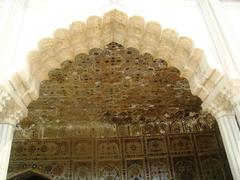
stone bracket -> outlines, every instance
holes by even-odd
[[[6,82],[6,84],[4,85],[0,85],[0,123],[12,124],[15,125],[22,119],[27,116],[27,108],[24,104],[20,102],[18,97],[12,90],[11,92]]]

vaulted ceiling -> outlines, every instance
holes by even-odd
[[[29,112],[28,117],[22,121],[21,126],[24,128],[35,126],[69,127],[86,126],[94,124],[95,126],[102,125],[121,125],[154,122],[165,119],[177,119],[201,112],[201,100],[191,94],[188,81],[180,76],[179,71],[175,68],[169,67],[165,61],[160,59],[154,59],[150,53],[140,54],[138,50],[133,48],[125,48],[121,45],[116,43],[110,43],[103,49],[91,49],[89,54],[80,54],[76,56],[74,60],[65,61],[60,68],[49,72],[49,80],[43,81],[40,87],[40,94],[38,99],[30,104],[28,108]]]

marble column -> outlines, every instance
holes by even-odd
[[[238,96],[233,96],[233,98],[231,98],[232,100],[233,107],[235,112],[236,118],[238,122],[239,130],[240,132],[240,97]],[[240,89],[237,90],[240,91]]]
[[[0,180],[5,180],[7,176],[7,173],[10,156],[12,143],[15,126],[11,124],[7,124],[7,123],[5,124],[0,124]]]
[[[17,97],[17,94],[14,94],[14,91],[10,91],[8,86],[6,85],[8,84],[0,84],[0,180],[5,180],[7,176],[7,173],[10,156],[11,149],[13,138],[14,131],[16,126],[23,118],[27,116],[27,109],[24,103],[19,103],[21,102],[19,97]]]
[[[218,124],[221,135],[224,145],[225,149],[228,159],[231,170],[234,180],[239,180],[240,176],[240,151],[238,143],[240,143],[240,133],[238,125],[234,113],[221,113],[221,115],[219,115],[215,116]]]
[[[230,102],[236,117],[238,126],[240,132],[240,77],[239,79],[229,80],[224,86],[222,93],[226,100]]]

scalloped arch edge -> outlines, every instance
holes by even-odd
[[[76,55],[80,53],[88,53],[91,48],[102,48],[109,43],[114,42],[118,43],[126,47],[132,47],[138,49],[141,54],[146,52],[152,54],[155,59],[159,58],[164,60],[171,66],[175,67],[181,72],[181,76],[188,80],[192,94],[199,97],[203,101],[206,99],[215,86],[223,76],[221,72],[209,66],[208,62],[203,50],[194,47],[192,39],[185,37],[180,37],[175,29],[163,29],[161,25],[157,22],[145,22],[144,17],[136,16],[128,17],[127,14],[117,10],[113,10],[104,14],[103,17],[92,16],[87,19],[86,23],[78,21],[73,22],[68,29],[64,28],[60,28],[54,31],[52,39],[48,37],[41,39],[38,43],[38,49],[30,51],[27,56],[27,66],[22,72],[18,72],[9,80],[12,87],[26,106],[31,102],[37,99],[39,94],[39,89],[41,81],[48,79],[48,72],[52,70],[60,67],[61,63],[67,60],[73,60]]]

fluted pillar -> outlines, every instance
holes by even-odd
[[[238,122],[239,127],[240,129],[240,101],[239,103],[235,105],[235,111]]]
[[[240,89],[239,89],[240,87],[240,86],[236,88],[238,89],[234,91],[237,91],[233,96],[232,98],[231,96],[231,102],[233,105],[234,110],[235,112],[236,118],[238,122],[239,129],[240,131],[240,97],[239,92],[238,92]],[[228,93],[230,94],[229,91]]]
[[[13,137],[15,126],[11,124],[0,124],[0,180],[5,180],[7,176],[7,173],[10,156],[11,149]]]
[[[20,120],[27,116],[27,110],[25,106],[17,101],[18,98],[14,95],[9,93],[10,92],[7,86],[1,85],[0,86],[0,180],[4,180],[6,179],[9,161],[14,131],[16,124],[20,122]]]
[[[235,113],[239,128],[239,132],[240,130],[240,92],[240,78],[236,79],[231,79],[227,81],[229,82],[225,84],[223,89],[222,93],[226,100],[230,102],[233,108],[234,113]]]
[[[239,180],[240,176],[240,150],[238,144],[239,142],[240,144],[240,133],[234,113],[229,113],[231,114],[223,114],[222,116],[218,117],[217,116],[217,121],[221,135],[224,145],[225,149],[228,159],[231,170],[234,180]]]
[[[234,108],[230,101],[231,100],[227,100],[223,93],[219,93],[210,103],[204,102],[202,106],[202,107],[207,110],[215,117],[219,127],[220,132],[223,142],[232,174],[234,180],[239,180],[240,176],[240,149],[239,145],[240,141],[240,132],[237,121]]]

